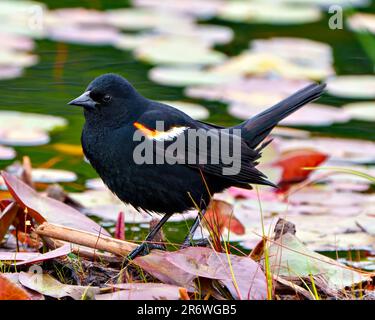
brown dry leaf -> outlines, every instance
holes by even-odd
[[[14,283],[1,274],[0,275],[0,300],[32,300],[31,296],[23,289],[19,286]]]

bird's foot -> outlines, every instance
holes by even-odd
[[[190,240],[189,239],[185,240],[181,246],[181,249],[185,249],[185,248],[193,246],[202,247],[207,247],[209,243],[209,240],[206,238],[201,239],[196,241]]]
[[[151,243],[143,242],[143,243],[133,250],[127,257],[127,261],[131,261],[135,259],[138,256],[142,256],[146,255],[150,253],[150,250],[154,249],[165,250],[165,249],[164,245],[155,243]]]

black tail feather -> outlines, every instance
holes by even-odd
[[[306,104],[318,99],[323,93],[326,86],[325,84],[313,84],[304,88],[270,108],[264,111],[236,127],[242,129],[242,138],[248,142],[251,148],[256,148],[268,135],[275,126],[282,120]]]

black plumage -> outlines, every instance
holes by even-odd
[[[320,97],[324,90],[325,85],[312,84],[272,107],[252,118],[224,132],[224,128],[195,120],[184,113],[170,106],[150,100],[139,94],[127,80],[115,74],[106,74],[95,79],[87,88],[84,94],[69,103],[84,107],[85,122],[81,140],[85,155],[109,189],[123,201],[132,205],[138,209],[164,214],[167,218],[174,213],[181,213],[198,205],[203,211],[208,204],[211,195],[232,186],[251,188],[250,184],[274,185],[255,167],[260,157],[264,140],[278,122],[304,105]],[[241,145],[240,160],[241,164],[240,171],[233,175],[223,175],[222,169],[226,166],[223,162],[202,164],[197,163],[169,164],[135,164],[133,157],[133,150],[139,143],[132,138],[141,125],[152,134],[156,134],[156,121],[164,121],[164,131],[180,128],[199,129],[205,132],[216,128],[217,133],[207,144],[208,154],[216,138],[219,142],[225,134]],[[186,140],[186,156],[199,151]],[[241,137],[233,135],[233,129],[241,130]],[[163,150],[156,147],[154,151],[168,157]],[[164,142],[170,144],[175,140],[169,139]],[[186,130],[181,133],[187,138]]]

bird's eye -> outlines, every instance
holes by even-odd
[[[111,101],[111,96],[110,95],[106,95],[102,98],[103,102],[107,102],[106,103],[110,101]]]

